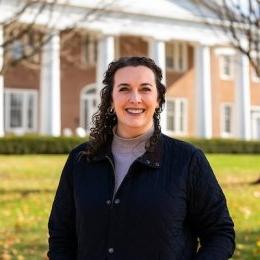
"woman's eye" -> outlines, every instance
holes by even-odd
[[[142,87],[142,91],[147,92],[152,90],[148,87],[144,87],[143,89]]]
[[[127,87],[123,87],[118,90],[120,91],[127,91],[129,89]]]

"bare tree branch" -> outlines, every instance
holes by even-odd
[[[4,48],[5,54],[4,65],[0,73],[4,73],[9,66],[14,66],[20,63],[22,63],[33,69],[40,69],[40,58],[34,59],[36,55],[40,56],[41,51],[44,46],[52,37],[52,32],[56,30],[55,26],[65,13],[66,8],[68,8],[68,4],[65,0],[64,3],[58,5],[58,0],[26,0],[22,6],[18,7],[14,14],[0,24],[4,27],[5,35],[5,40],[2,46]],[[70,53],[69,48],[72,48],[74,43],[73,38],[85,30],[81,28],[81,23],[91,22],[99,19],[104,13],[116,0],[107,1],[101,0],[97,4],[96,8],[87,9],[77,20],[68,27],[62,29],[67,33],[62,35],[61,40],[61,57],[65,58],[70,63],[74,65],[81,66],[75,58],[75,56]],[[13,46],[16,41],[22,42],[22,53],[19,58],[14,59],[10,56]],[[37,24],[38,17],[44,13],[49,15],[47,20],[53,22],[45,26]],[[37,41],[31,43],[30,48],[25,44],[29,44],[24,40],[28,35],[38,33]],[[20,18],[26,14],[30,14],[32,18],[30,23],[21,23]],[[54,18],[53,14],[58,6],[60,15]]]
[[[236,49],[248,57],[251,65],[255,71],[260,78],[260,0],[246,0],[242,1],[238,0],[225,0],[219,1],[195,0],[195,1],[201,9],[200,9],[205,18],[205,22],[213,26],[217,25],[221,27],[224,32],[228,35],[231,45]],[[219,22],[213,25],[212,22],[208,22],[205,13],[202,8],[204,8],[214,14]]]

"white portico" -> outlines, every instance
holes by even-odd
[[[42,53],[41,70],[40,93],[41,100],[40,101],[40,133],[42,134],[54,136],[60,136],[61,132],[61,109],[60,102],[61,104],[60,95],[60,37],[59,32],[53,32],[45,37],[49,37],[49,39],[43,48]]]
[[[211,72],[210,63],[211,65],[210,56],[210,47],[203,44],[197,44],[195,47],[195,56],[196,82],[195,80],[196,88],[196,110],[197,130],[198,136],[206,138],[212,138],[212,97],[211,90],[212,92],[211,83]]]
[[[128,0],[120,1],[115,1],[105,7],[100,5],[98,0],[88,1],[73,0],[71,4],[56,11],[51,21],[48,21],[48,13],[42,14],[36,22],[41,25],[49,24],[50,39],[42,50],[40,85],[38,90],[39,109],[38,113],[39,117],[37,133],[55,136],[61,135],[62,131],[62,93],[64,89],[61,82],[62,70],[60,55],[62,32],[69,26],[76,26],[85,32],[90,32],[97,36],[98,45],[94,76],[96,82],[89,82],[96,87],[97,105],[99,101],[99,96],[105,71],[109,63],[122,54],[116,43],[121,36],[136,37],[144,39],[148,46],[148,54],[161,68],[163,72],[163,82],[167,84],[167,76],[172,73],[174,80],[179,81],[180,86],[194,93],[191,101],[186,99],[187,93],[177,89],[169,110],[166,106],[161,116],[161,126],[163,132],[168,132],[168,125],[172,125],[172,128],[182,128],[185,122],[194,121],[194,132],[190,131],[186,134],[207,138],[214,136],[213,126],[214,122],[213,113],[213,101],[216,95],[212,88],[213,75],[215,69],[212,65],[212,51],[215,46],[223,46],[227,44],[227,40],[219,28],[214,31],[204,24],[199,12],[190,1],[175,1],[157,0],[153,1],[143,0],[134,3]],[[238,130],[235,136],[245,139],[251,139],[250,118],[250,112],[251,108],[250,95],[249,64],[245,57],[241,57],[236,68],[238,76],[235,81],[236,105],[232,115],[236,120],[234,128]],[[172,68],[178,63],[184,63],[188,60],[180,60],[179,52],[183,51],[182,43],[190,48],[192,58],[188,58],[194,61],[194,68],[188,68],[186,73],[190,80],[185,81],[181,76],[183,72],[176,73],[169,69],[169,54],[166,50],[169,43],[179,43],[174,48]],[[3,76],[0,74],[0,137],[7,129],[4,125],[4,110],[9,109],[4,107],[4,95],[5,89]],[[94,8],[100,8],[98,15],[86,20],[79,19]],[[22,22],[30,22],[31,18],[29,14],[21,18]],[[3,52],[0,48],[0,68],[3,56]],[[70,95],[76,95],[72,84]],[[80,108],[78,113],[80,117],[84,109]],[[0,42],[3,37],[0,27]],[[77,122],[87,122],[81,118]],[[180,133],[179,130],[171,133]],[[81,100],[79,95],[77,103]],[[83,89],[87,84],[82,84]]]

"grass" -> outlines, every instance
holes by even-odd
[[[59,155],[27,155],[25,156],[0,156],[0,259],[46,259],[47,243],[48,236],[47,229],[47,222],[55,190],[58,183],[60,173],[67,156]],[[209,155],[207,156],[226,195],[230,211],[235,223],[237,235],[237,248],[233,259],[259,259],[260,251],[260,185],[250,185],[250,183],[260,177],[260,155]]]

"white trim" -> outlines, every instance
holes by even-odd
[[[88,134],[89,130],[90,132],[90,128],[91,124],[86,130],[85,125],[85,106],[84,102],[86,99],[89,100],[97,102],[96,99],[96,92],[97,90],[96,83],[92,83],[92,84],[87,85],[83,88],[82,89],[80,93],[80,127],[84,128]],[[96,107],[93,106],[90,113],[91,115],[89,118],[89,121],[92,122],[92,116],[94,114]],[[92,90],[95,90],[95,93],[92,94],[88,94],[87,92]]]
[[[212,136],[212,90],[211,83],[212,85],[211,78],[211,50],[210,46],[197,44],[195,47],[194,55],[195,69],[195,92],[196,104],[195,102],[196,108],[196,132],[199,137],[206,138],[211,138]]]
[[[220,78],[223,80],[233,80],[234,76],[234,64],[233,66],[234,62],[233,57],[234,56],[228,55],[224,54],[226,55],[220,55],[219,58],[219,64]],[[229,66],[230,73],[229,75],[225,74],[224,68],[225,64],[225,60],[223,59],[228,58],[230,59],[229,65],[230,67]]]
[[[97,60],[98,42],[98,37],[96,33],[92,32],[87,32],[81,35],[81,60],[83,65],[90,66],[94,66],[97,64]],[[89,41],[90,39],[88,46],[86,46],[86,40],[89,36]],[[90,55],[88,59],[87,57],[87,53],[88,54]],[[96,58],[95,55],[95,51],[96,53]],[[87,49],[89,50],[86,50]]]
[[[232,103],[221,103],[220,106],[220,133],[221,137],[226,138],[228,138],[233,137],[234,133],[233,134],[234,124],[234,119],[233,121],[234,113],[234,108]],[[225,129],[225,107],[229,107],[231,111],[230,112],[230,132],[226,132]]]
[[[166,69],[167,71],[184,72],[187,70],[188,66],[188,60],[187,62],[188,56],[188,46],[186,42],[182,42],[176,41],[174,42],[166,42],[165,61],[166,59]],[[168,67],[167,64],[167,47],[169,47],[170,45],[173,49],[172,57],[170,58],[173,58],[173,65],[172,67]],[[182,68],[180,65],[179,60],[181,56],[182,62]],[[179,50],[179,49],[181,45],[182,49],[181,54]]]
[[[256,112],[260,112],[260,106],[251,106],[251,111]]]
[[[219,47],[214,49],[214,53],[219,56],[224,56],[222,55],[229,56],[235,56],[236,54],[236,53],[235,49],[228,47]]]
[[[57,136],[61,136],[61,82],[60,47],[60,32],[56,31],[51,31],[48,35],[50,38],[48,42],[43,46],[42,51],[41,65],[40,88],[40,133],[46,135]]]
[[[104,74],[107,69],[108,65],[115,59],[115,36],[111,35],[107,35],[103,34],[105,35],[100,35],[100,37],[98,43],[98,55],[96,71],[96,85],[97,91],[96,95],[97,105],[99,105],[100,101],[100,92],[103,87],[103,82]]]
[[[235,81],[235,116],[234,118],[236,127],[234,129],[236,137],[246,140],[250,140],[252,132],[251,128],[250,117],[251,102],[250,97],[250,78],[249,61],[247,56],[238,52],[236,57],[235,64],[235,70],[236,74]]]
[[[31,133],[37,131],[37,127],[38,123],[37,121],[38,113],[38,108],[37,110],[38,104],[38,94],[37,90],[26,89],[6,88],[4,89],[5,99],[5,131],[17,134]],[[22,102],[22,126],[20,127],[12,127],[10,126],[11,120],[9,116],[10,108],[10,95],[12,94],[21,94],[23,99]],[[28,111],[28,94],[32,95],[33,99],[33,109],[32,128],[28,128],[27,123],[28,125],[28,118],[26,114]]]
[[[256,140],[260,140],[260,135],[258,138],[257,133],[259,130],[257,128],[257,121],[260,120],[260,106],[252,106],[251,109],[251,119],[252,135],[252,139]]]
[[[159,39],[153,39],[151,38],[147,41],[149,41],[149,56],[153,58],[156,64],[161,68],[162,74],[162,82],[165,86],[166,84],[166,46],[165,42]],[[161,129],[162,133],[166,132],[166,112],[167,108],[166,105],[161,113],[160,123],[161,127]]]
[[[174,135],[183,136],[187,135],[188,122],[187,118],[188,120],[187,114],[188,116],[188,103],[187,98],[177,97],[167,97],[166,99],[166,103],[169,102],[174,102],[175,109],[174,119],[174,124],[176,128],[175,130],[170,130],[167,128],[168,120],[168,110],[167,108],[166,115],[167,119],[166,126],[166,130],[167,134]],[[183,109],[184,107],[183,115],[181,115],[180,110],[181,102],[184,106]],[[180,120],[182,116],[183,124],[183,130],[181,130],[180,121]]]

